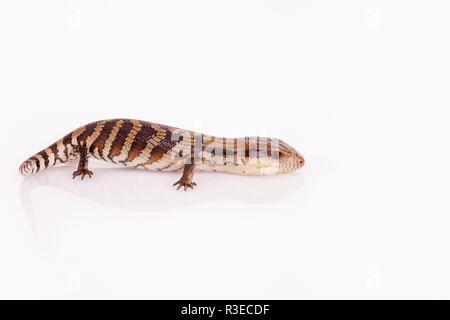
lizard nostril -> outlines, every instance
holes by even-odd
[[[301,167],[303,166],[305,161],[304,160],[303,156],[297,153],[297,160],[300,167]]]

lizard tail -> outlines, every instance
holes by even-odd
[[[45,169],[59,164],[64,163],[73,158],[74,153],[74,149],[70,143],[66,143],[66,137],[64,137],[43,150],[37,153],[30,157],[21,164],[19,168],[19,171],[22,175],[27,176],[36,173]]]

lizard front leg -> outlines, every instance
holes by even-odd
[[[192,181],[192,180],[195,170],[196,165],[194,164],[185,164],[183,171],[182,177],[176,182],[173,184],[174,186],[178,184],[177,190],[178,190],[182,187],[184,187],[185,192],[189,186],[192,190],[194,185],[196,187],[196,183]]]
[[[86,147],[84,146],[77,146],[75,150],[79,155],[80,159],[79,158],[79,163],[77,171],[73,172],[73,178],[77,177],[77,176],[81,175],[81,180],[83,180],[85,175],[89,176],[90,179],[93,174],[94,173],[92,171],[88,170],[88,159],[87,154],[88,156],[88,151]]]

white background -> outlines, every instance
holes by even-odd
[[[1,210],[0,217],[0,298],[450,298],[450,210],[449,91],[450,84],[449,9],[448,1],[102,1],[10,1],[0,1]],[[116,117],[136,118],[223,136],[263,135],[281,138],[305,155],[306,166],[295,173],[270,177],[251,177],[208,173],[196,174],[197,189],[185,193],[171,187],[180,174],[110,168],[92,159],[93,179],[83,181],[70,179],[76,165],[54,168],[24,179],[17,172],[21,162],[72,130],[91,121]]]

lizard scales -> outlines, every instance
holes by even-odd
[[[90,157],[130,167],[142,167],[146,169],[164,171],[184,171],[181,179],[174,184],[186,188],[196,185],[192,178],[195,171],[217,171],[248,175],[266,175],[293,171],[303,167],[304,159],[297,151],[281,140],[261,137],[226,138],[212,136],[196,132],[150,122],[130,119],[111,119],[90,123],[71,132],[53,144],[24,161],[19,168],[20,174],[29,175],[50,167],[67,162],[70,158],[79,158],[78,170],[73,173],[73,178],[80,175],[82,180],[86,174],[90,177],[93,173],[88,168],[88,158]]]

